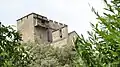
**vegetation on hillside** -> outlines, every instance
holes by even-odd
[[[62,48],[55,48],[52,46],[48,44],[44,44],[32,43],[25,43],[27,44],[23,44],[27,46],[27,51],[28,49],[31,54],[32,56],[33,54],[33,59],[34,59],[32,63],[33,64],[28,65],[31,67],[74,67],[74,64],[73,59],[75,59],[75,55],[76,53],[77,52],[73,51],[73,46],[69,45],[66,45]]]

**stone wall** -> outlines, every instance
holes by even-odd
[[[33,15],[28,15],[30,16],[27,16],[18,20],[17,21],[17,30],[22,34],[22,38],[24,42],[26,42],[30,40],[31,41],[35,40],[34,39],[34,33],[33,35],[34,31],[33,19]]]
[[[62,48],[60,47],[64,47],[63,46],[68,44],[68,38],[64,38],[62,39],[61,39],[50,44],[53,45],[51,46]]]
[[[73,31],[69,33],[68,36],[68,44],[73,45],[74,47],[74,43],[76,40],[78,36],[79,38],[79,35],[74,31]]]
[[[62,28],[61,28],[53,32],[52,33],[52,38],[53,36],[52,40],[53,38],[53,42],[61,39],[69,37],[68,36],[68,27],[67,26]],[[60,30],[61,30],[61,31],[60,32]]]
[[[47,43],[48,41],[47,29],[46,29],[42,27],[35,27],[34,30],[34,34],[35,40],[39,41],[39,43],[44,44],[42,43]]]

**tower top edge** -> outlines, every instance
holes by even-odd
[[[30,13],[16,20],[17,21],[21,20],[22,19],[31,15],[35,15],[43,17],[46,17],[39,14],[33,12],[31,13]]]

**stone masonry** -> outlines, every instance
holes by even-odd
[[[73,42],[76,37],[78,36],[76,32],[75,31],[68,33],[68,26],[65,24],[59,23],[55,21],[51,20],[48,19],[48,18],[38,14],[34,13],[31,13],[17,20],[17,29],[22,35],[23,42],[27,42],[29,41],[34,42],[36,41],[40,43],[41,44],[46,44],[50,43],[52,45],[57,46],[61,46],[67,44],[74,44]]]

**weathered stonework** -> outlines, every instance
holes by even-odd
[[[48,18],[35,13],[31,13],[17,20],[17,29],[22,35],[23,42],[27,42],[30,41],[34,42],[37,41],[42,44],[48,44],[48,43],[57,47],[57,46],[61,46],[67,44],[72,44],[73,46],[73,43],[74,45],[73,40],[77,38],[78,35],[77,34],[75,31],[68,33],[68,26],[65,24],[59,23],[55,21],[51,20],[48,20]]]

